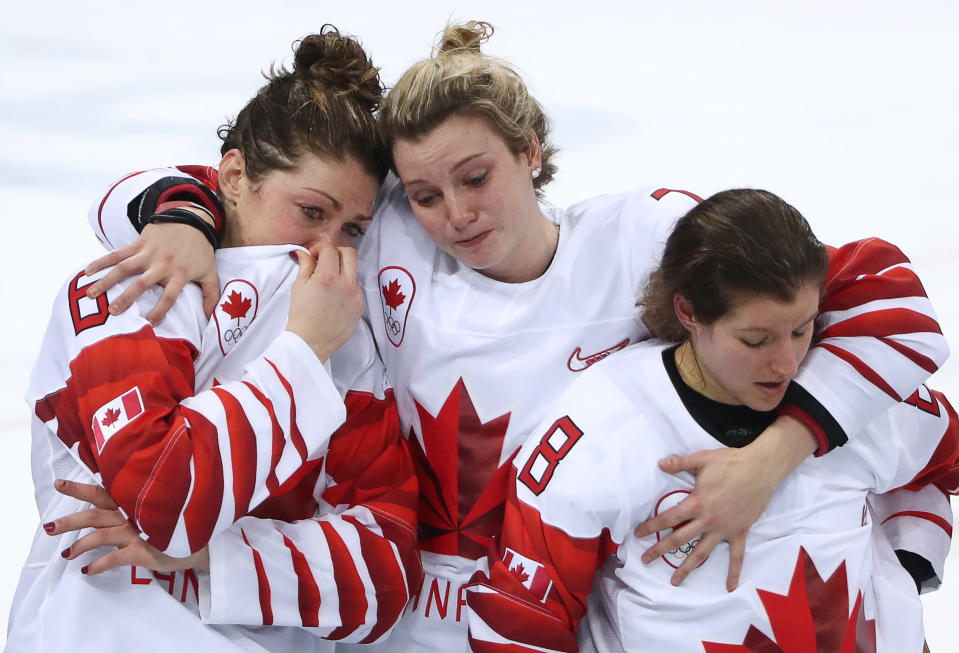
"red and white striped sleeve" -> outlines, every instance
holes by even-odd
[[[108,314],[106,297],[94,301],[85,297],[84,287],[93,281],[79,274],[58,295],[27,398],[39,419],[105,487],[128,519],[150,545],[173,556],[185,556],[204,547],[211,537],[263,501],[327,444],[330,435],[344,421],[345,406],[327,371],[302,339],[288,331],[280,334],[259,358],[249,363],[241,379],[195,394],[194,365],[205,320],[198,288],[187,288],[163,323],[154,328],[143,317],[156,297],[149,292],[129,310],[117,316]]]
[[[298,490],[269,501],[210,542],[210,576],[201,579],[201,615],[206,623],[301,626],[310,628],[318,637],[346,642],[369,643],[383,639],[399,619],[410,597],[422,580],[416,537],[417,482],[407,446],[401,434],[392,391],[379,396],[372,393],[352,391],[346,395],[347,421],[332,437],[324,463],[301,481]],[[314,513],[308,519],[292,519],[304,508]]]
[[[848,434],[856,433],[874,418],[908,396],[943,364],[948,355],[948,347],[926,293],[908,258],[894,245],[877,238],[871,238],[829,250],[830,263],[817,326],[817,340],[806,358],[779,411],[803,422],[819,440],[818,456],[844,443]]]

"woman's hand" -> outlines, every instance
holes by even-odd
[[[83,568],[83,573],[93,575],[118,567],[134,565],[162,572],[167,572],[188,569],[209,569],[209,559],[206,547],[188,558],[173,558],[162,553],[142,540],[117,509],[116,505],[105,489],[99,486],[61,480],[54,482],[55,489],[65,495],[93,504],[94,508],[68,515],[44,525],[44,530],[51,535],[89,528],[97,529],[80,538],[70,547],[62,552],[63,557],[72,560],[82,554],[102,546],[115,546],[117,550],[109,552]]]
[[[670,529],[674,530],[644,553],[642,559],[647,564],[670,551],[700,537],[692,551],[672,576],[671,583],[680,585],[692,570],[699,566],[720,542],[727,541],[731,550],[726,586],[729,592],[737,586],[743,562],[746,538],[749,530],[766,508],[773,494],[788,474],[816,449],[816,441],[801,423],[789,417],[780,417],[751,444],[740,449],[728,448],[701,451],[683,456],[673,456],[659,461],[660,470],[673,474],[688,470],[696,473],[696,484],[693,492],[677,505],[638,526],[634,535],[641,537]]]
[[[204,235],[197,229],[187,225],[166,223],[152,223],[145,226],[139,238],[133,244],[116,250],[90,263],[84,271],[88,276],[111,265],[115,267],[88,289],[87,296],[93,298],[101,295],[121,280],[136,274],[140,275],[120,296],[113,299],[109,306],[110,313],[116,315],[127,309],[141,294],[154,285],[161,285],[164,289],[159,300],[146,317],[154,325],[158,324],[170,309],[187,282],[196,281],[201,287],[205,315],[209,317],[215,308],[219,295],[214,253]]]
[[[355,249],[335,246],[324,236],[318,244],[311,249],[312,256],[299,250],[294,252],[300,269],[291,291],[291,305],[287,329],[301,337],[311,348],[321,360],[325,361],[352,336],[363,310],[363,298],[356,280],[357,255]]]

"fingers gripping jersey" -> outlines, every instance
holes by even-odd
[[[855,435],[847,446],[823,458],[806,460],[783,484],[750,534],[739,588],[730,594],[724,590],[727,553],[721,546],[678,588],[668,581],[695,541],[644,566],[639,555],[663,533],[638,540],[631,533],[640,522],[669,508],[693,489],[693,475],[660,473],[652,462],[661,457],[721,446],[692,421],[665,375],[659,346],[638,345],[588,371],[564,393],[540,428],[541,437],[531,438],[515,459],[517,482],[507,505],[503,534],[491,554],[488,572],[477,572],[469,589],[470,641],[474,651],[628,651],[637,650],[710,651],[754,650],[761,640],[770,646],[799,643],[824,637],[851,650],[898,651],[921,649],[921,611],[915,589],[905,572],[881,562],[892,550],[875,545],[864,503],[868,492],[885,492],[919,480],[936,481],[955,475],[959,449],[956,414],[940,394],[934,394],[939,415],[902,403]]]

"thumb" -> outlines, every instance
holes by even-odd
[[[204,313],[207,318],[211,317],[216,307],[220,295],[217,274],[212,274],[205,277],[198,282],[200,284],[203,301],[203,307]]]
[[[666,473],[673,474],[685,471],[695,471],[702,467],[705,463],[705,457],[708,452],[700,451],[691,454],[670,456],[659,460],[658,463],[659,469]]]
[[[316,266],[316,260],[309,254],[301,250],[295,250],[295,254],[299,267],[299,271],[297,277],[297,281],[304,281],[310,278]]]

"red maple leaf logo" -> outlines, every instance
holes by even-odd
[[[500,466],[503,444],[511,414],[504,414],[485,423],[481,423],[461,378],[435,417],[415,401],[421,425],[423,446],[413,432],[409,440],[420,486],[419,531],[421,549],[436,553],[461,556],[474,560],[486,555],[492,537],[500,533],[512,455]]]
[[[230,294],[225,302],[220,305],[220,308],[230,316],[239,322],[240,318],[245,317],[252,305],[252,300],[248,298],[244,298],[239,292],[234,290]]]
[[[386,305],[392,310],[394,310],[404,303],[406,295],[400,291],[400,285],[397,279],[392,279],[387,286],[382,286],[382,291]]]
[[[113,425],[118,419],[120,415],[120,409],[107,408],[105,415],[101,421],[101,424],[106,427]]]
[[[525,571],[524,565],[522,563],[518,563],[516,566],[509,569],[510,573],[519,580],[520,583],[524,583],[529,579],[529,575]]]
[[[726,644],[703,642],[706,653],[876,653],[875,621],[865,619],[862,609],[862,592],[858,593],[851,614],[848,605],[848,589],[845,562],[841,563],[829,578],[824,581],[806,551],[801,547],[787,596],[761,590],[756,590],[769,617],[775,639],[771,639],[754,626],[750,626],[742,644]],[[849,615],[845,619],[836,615]]]

